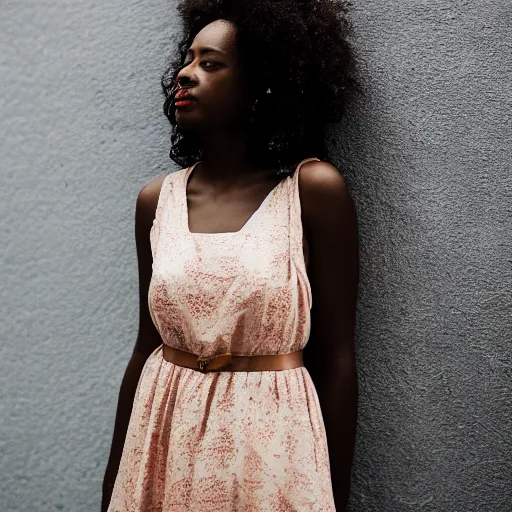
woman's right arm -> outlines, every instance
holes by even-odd
[[[140,376],[145,363],[150,354],[163,342],[151,318],[148,305],[148,294],[152,271],[152,255],[149,235],[155,214],[159,196],[164,177],[160,176],[149,183],[139,192],[136,204],[135,221],[135,234],[138,263],[139,283],[139,331],[133,352],[128,364],[121,384],[118,401],[111,450],[104,477],[101,507],[101,512],[107,512],[118,471],[132,409],[135,394]]]

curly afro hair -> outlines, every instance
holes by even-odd
[[[324,133],[327,123],[339,122],[344,114],[348,96],[359,88],[355,75],[355,61],[352,48],[347,39],[352,28],[348,16],[348,7],[353,4],[345,0],[184,0],[177,7],[183,27],[182,39],[178,44],[177,53],[162,77],[161,84],[165,96],[164,111],[172,126],[170,158],[182,167],[188,167],[202,158],[202,150],[193,134],[181,132],[176,123],[175,110],[171,105],[169,92],[184,62],[187,50],[200,30],[217,19],[225,19],[233,23],[237,30],[237,47],[245,75],[251,88],[250,97],[255,107],[249,135],[249,157],[251,162],[259,167],[276,170],[277,174],[291,174],[299,160],[312,156],[325,160],[327,154]]]

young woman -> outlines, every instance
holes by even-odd
[[[351,51],[346,41],[348,25],[344,0],[229,1],[193,0],[178,5],[185,31],[177,59],[161,80],[166,97],[164,109],[173,127],[171,158],[183,168],[153,180],[140,191],[136,207],[136,237],[140,279],[140,328],[135,348],[122,383],[111,452],[105,476],[102,510],[110,512],[225,511],[344,511],[348,499],[357,415],[357,390],[354,345],[355,318],[359,273],[357,217],[344,177],[336,167],[324,160],[324,126],[341,118],[348,93],[353,88]]]

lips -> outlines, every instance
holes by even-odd
[[[175,96],[174,102],[184,101],[197,101],[197,98],[187,91],[179,91]]]

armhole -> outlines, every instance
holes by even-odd
[[[165,177],[162,183],[158,198],[157,205],[155,212],[155,217],[153,221],[152,225],[150,229],[150,242],[152,254],[153,261],[155,260],[158,242],[159,237],[161,229],[161,225],[162,213],[165,201],[166,193],[168,182],[169,174],[165,176]]]
[[[299,185],[299,175],[302,165],[310,161],[319,161],[321,160],[315,157],[311,157],[303,160],[299,163],[292,177],[292,211],[291,228],[292,232],[290,234],[291,238],[293,255],[297,257],[301,264],[300,266],[306,286],[310,310],[312,305],[312,292],[305,264],[304,255],[303,239],[304,233],[302,221],[302,209],[300,200]]]

